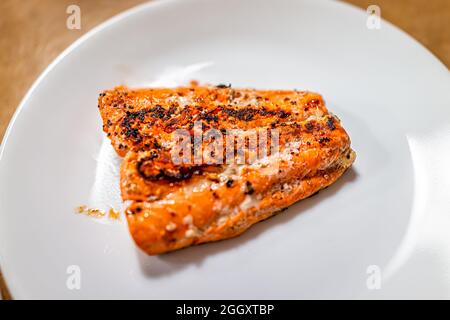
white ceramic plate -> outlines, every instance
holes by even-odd
[[[450,159],[450,82],[448,70],[431,54],[409,37],[386,22],[381,21],[381,29],[368,29],[366,12],[341,3],[327,1],[191,0],[156,2],[137,7],[103,24],[66,50],[42,75],[27,94],[14,117],[3,141],[0,166],[0,244],[1,266],[9,288],[15,298],[327,298],[382,298],[450,297],[449,219]],[[108,207],[120,205],[116,172],[119,162],[104,139],[96,102],[99,91],[122,83],[131,86],[185,84],[189,79],[257,88],[302,88],[322,93],[331,111],[338,115],[349,133],[358,156],[354,166],[335,184],[315,197],[300,202],[281,214],[255,226],[239,238],[187,249],[157,257],[146,257],[135,247],[124,221],[98,220],[73,213],[75,207],[84,204]],[[81,289],[73,288],[79,270]]]

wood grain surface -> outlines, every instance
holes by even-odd
[[[0,139],[2,138],[9,122],[18,104],[26,92],[38,76],[53,59],[75,40],[95,26],[112,16],[128,8],[144,2],[144,0],[0,0],[0,91],[3,97],[3,102],[0,106]],[[402,29],[420,42],[432,52],[448,67],[450,63],[450,0],[347,0],[352,4],[365,9],[370,5],[375,4],[380,7],[382,17]],[[66,27],[67,7],[73,4],[78,5],[81,9],[81,30],[70,30]],[[0,289],[4,298],[10,298],[0,273]]]

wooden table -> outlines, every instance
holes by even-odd
[[[20,100],[38,76],[56,56],[76,39],[96,25],[110,17],[145,0],[2,0],[0,4],[0,77],[0,91],[3,97],[3,102],[0,108],[0,139],[2,138],[9,122]],[[348,2],[365,9],[372,4],[379,5],[382,17],[396,25],[411,35],[424,45],[448,66],[450,65],[450,0],[346,0]],[[81,30],[70,30],[66,28],[67,6],[77,4],[81,9]],[[4,298],[10,298],[2,279],[0,273],[0,289]]]

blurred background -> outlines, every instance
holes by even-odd
[[[0,0],[0,91],[4,99],[0,107],[0,139],[2,138],[9,122],[18,104],[26,92],[39,75],[55,57],[74,41],[95,26],[116,14],[122,11],[146,1],[144,0]],[[450,0],[345,0],[348,2],[365,10],[370,5],[378,5],[381,10],[381,16],[409,34],[425,46],[448,67],[450,63]],[[66,21],[69,15],[66,11],[69,5],[78,5],[81,9],[81,29],[75,29],[71,30],[66,27]],[[3,284],[0,273],[0,291],[4,298],[10,298]]]

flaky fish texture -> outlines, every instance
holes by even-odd
[[[201,86],[193,83],[187,87],[133,89],[118,87],[100,93],[98,105],[104,123],[103,128],[118,154],[124,157],[121,168],[120,186],[123,200],[132,202],[126,212],[130,232],[137,245],[151,256],[193,245],[237,236],[254,224],[269,217],[298,201],[308,197],[335,182],[352,164],[356,153],[350,148],[350,139],[337,117],[329,113],[321,95],[304,91],[238,89],[227,86]],[[218,145],[222,147],[200,154],[200,162],[194,160],[198,126],[203,134],[213,129],[227,136]],[[193,156],[184,162],[175,162],[173,157],[181,129],[190,143],[188,150],[193,150]],[[257,137],[268,137],[249,147],[251,141],[245,137],[247,132],[258,132]],[[201,150],[208,150],[208,139],[204,139],[199,142]],[[245,151],[239,154],[237,143],[240,138]],[[229,139],[229,132],[237,133]],[[230,154],[224,150],[237,151]]]

